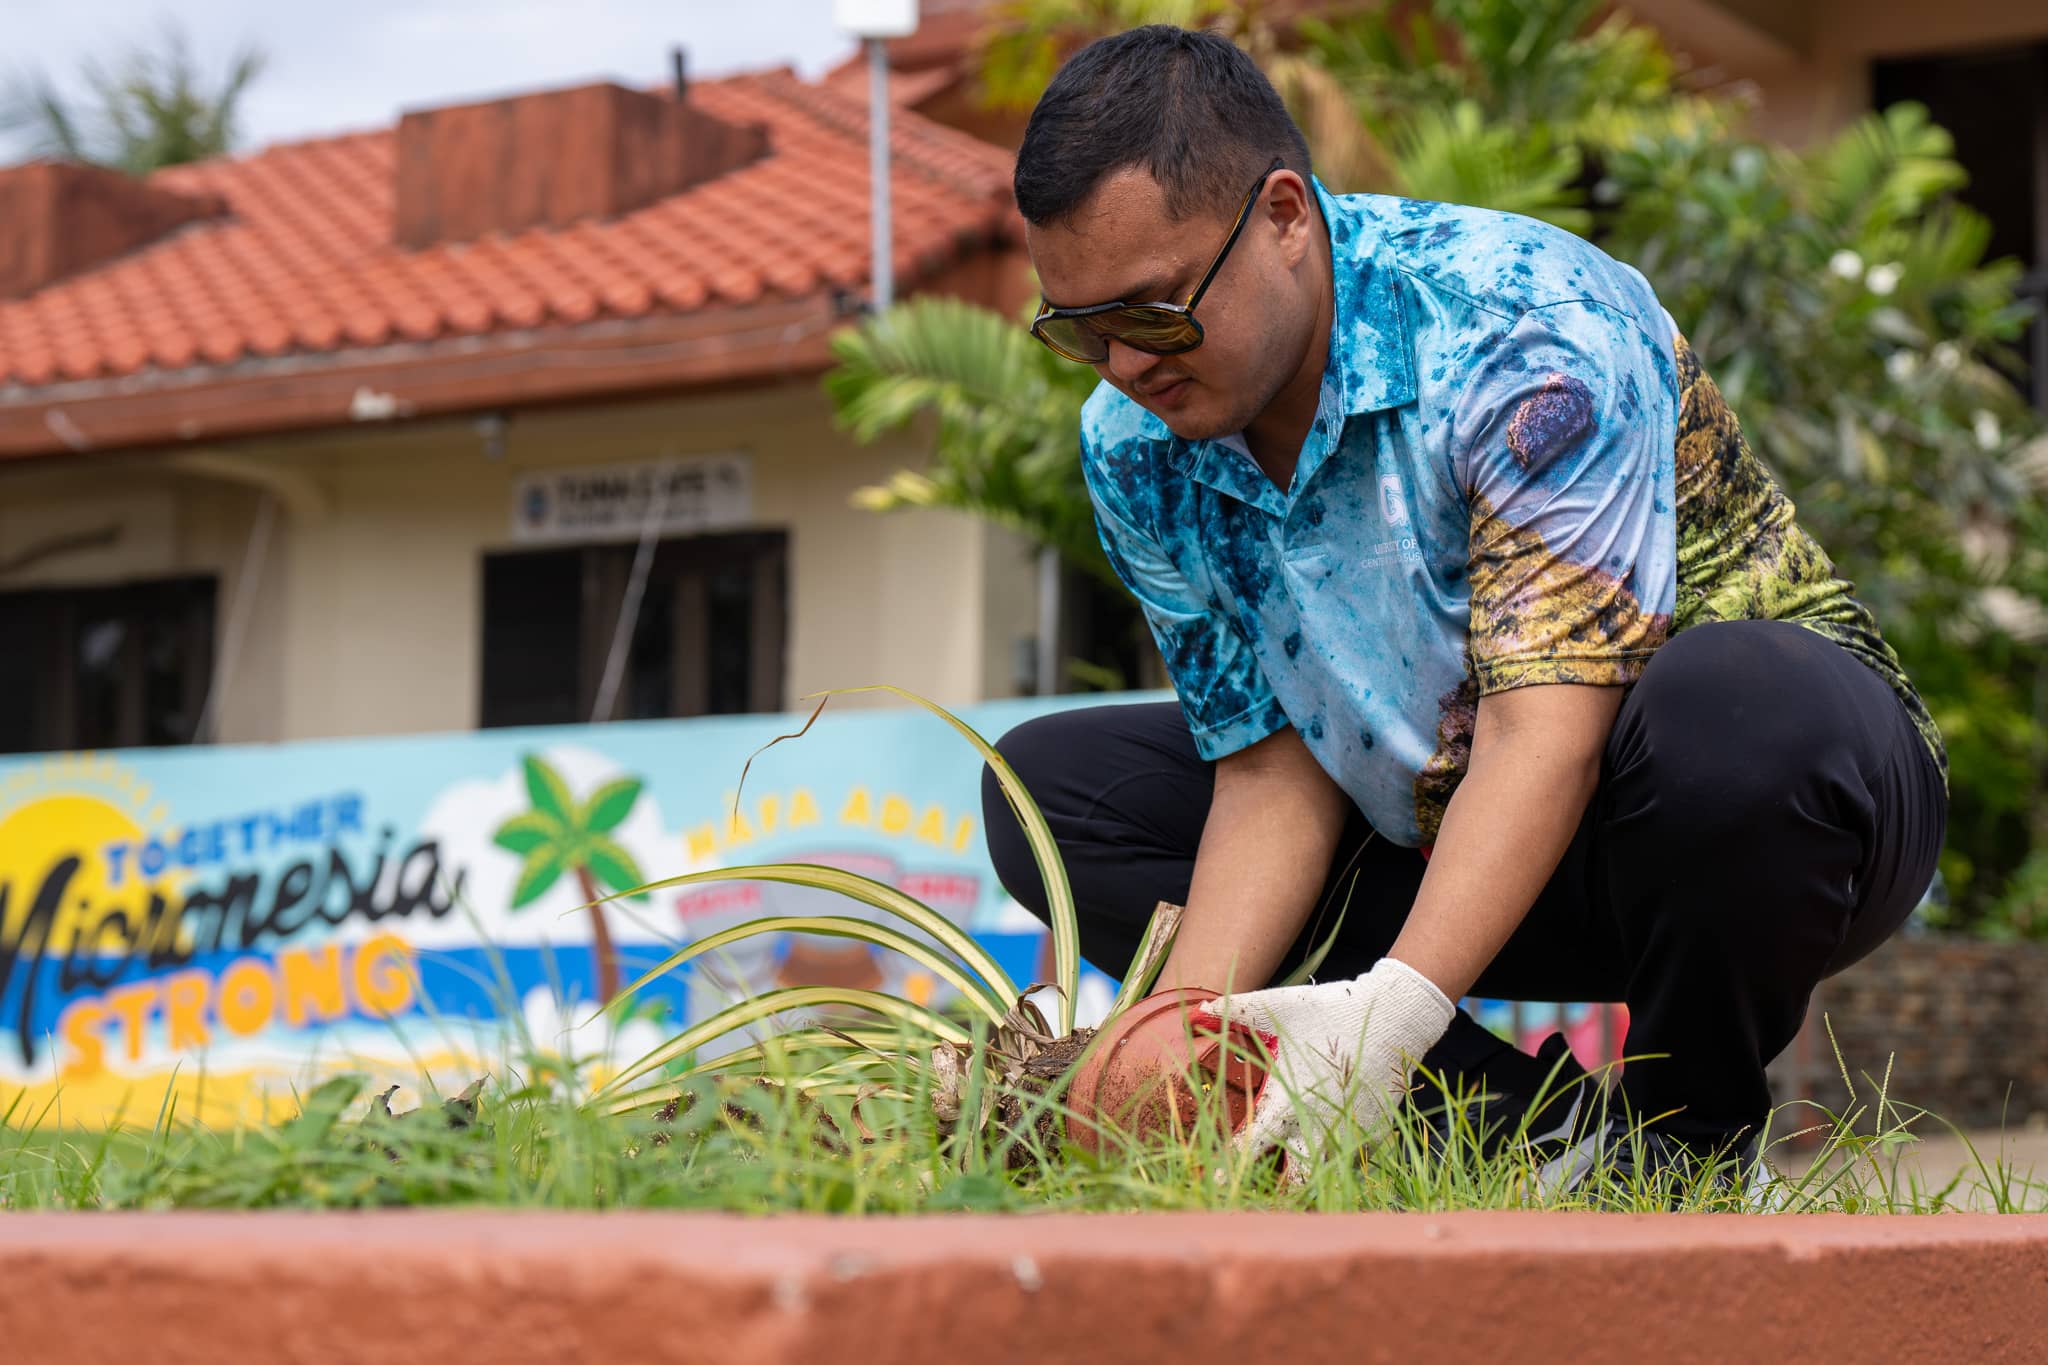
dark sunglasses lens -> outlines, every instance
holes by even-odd
[[[1140,305],[1076,317],[1055,316],[1041,319],[1034,328],[1040,339],[1068,358],[1088,363],[1101,363],[1108,358],[1108,341],[1114,339],[1137,350],[1160,355],[1178,354],[1199,346],[1202,333],[1186,313]]]
[[[1066,358],[1077,362],[1093,364],[1106,360],[1108,353],[1105,339],[1083,319],[1057,316],[1040,319],[1033,328],[1041,341]]]
[[[1136,306],[1106,316],[1115,320],[1111,336],[1138,350],[1163,355],[1182,353],[1199,345],[1202,335],[1190,316],[1180,311]]]

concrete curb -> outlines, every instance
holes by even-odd
[[[637,1213],[578,1215],[427,1211],[362,1214],[17,1214],[0,1218],[0,1357],[23,1364],[476,1361],[494,1365],[601,1360],[771,1365],[794,1361],[1130,1364],[1175,1359],[1210,1365],[1568,1360],[1579,1363],[1810,1360],[1976,1362],[2048,1360],[2048,1215],[1859,1218],[1476,1213],[1440,1215],[1069,1215],[838,1220]]]

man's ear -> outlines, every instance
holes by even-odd
[[[1282,169],[1272,176],[1266,190],[1264,211],[1275,228],[1284,264],[1290,269],[1297,268],[1309,253],[1315,221],[1314,196],[1302,176],[1290,170]]]

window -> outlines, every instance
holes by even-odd
[[[597,715],[619,616],[630,585],[636,545],[617,544],[487,554],[483,566],[483,650],[481,724],[487,727],[774,711],[782,708],[787,536],[778,533],[677,537],[657,543],[641,593],[629,644],[604,715]]]
[[[1909,99],[1927,106],[1933,119],[1954,136],[1956,157],[1970,176],[1959,197],[1988,218],[1993,230],[1987,256],[2018,259],[2026,273],[2020,285],[2022,300],[2032,306],[2032,322],[2020,348],[2024,373],[2014,376],[2041,411],[2048,414],[2048,44],[1878,62],[1873,70],[1873,96],[1878,108]]]
[[[197,743],[212,673],[216,583],[211,577],[172,579],[96,588],[0,592],[0,640],[7,642],[0,658],[0,753],[161,746]]]
[[[1060,613],[1060,662],[1056,690],[1062,692],[1159,688],[1171,685],[1142,611],[1130,595],[1080,568],[1062,566]]]

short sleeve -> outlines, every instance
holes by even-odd
[[[1673,455],[1677,421],[1676,378],[1668,345],[1651,337],[1624,313],[1585,301],[1532,309],[1491,349],[1468,383],[1455,417],[1455,449],[1462,451],[1461,481],[1469,501],[1470,654],[1481,695],[1544,682],[1619,685],[1632,683],[1668,635],[1677,579]]]
[[[1289,723],[1253,650],[1212,593],[1191,583],[1154,526],[1134,513],[1126,484],[1131,468],[1093,455],[1084,435],[1083,463],[1101,541],[1111,566],[1141,606],[1159,648],[1201,757],[1212,762],[1240,751],[1282,729]],[[1146,485],[1156,490],[1160,483],[1149,479]]]

